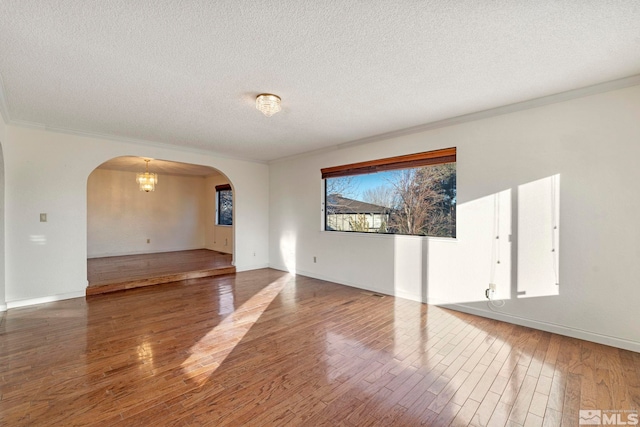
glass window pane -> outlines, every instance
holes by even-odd
[[[325,196],[326,208],[325,229],[331,231],[343,231],[449,237],[455,237],[456,183],[456,170],[455,163],[443,164],[357,175],[326,179]]]
[[[232,225],[233,211],[232,190],[225,190],[223,191],[217,191],[218,198],[217,202],[218,208],[218,214],[217,223],[220,225]]]

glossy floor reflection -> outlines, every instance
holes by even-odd
[[[12,310],[3,314],[0,329],[0,425],[341,425],[578,425],[578,409],[640,409],[640,354],[621,350],[391,297],[380,298],[353,288],[266,269],[229,276],[172,283],[83,299],[77,299]]]
[[[235,273],[235,268],[232,264],[232,255],[207,249],[197,249],[180,251],[95,258],[87,259],[87,266],[88,286],[86,290],[86,295],[95,295],[154,285],[198,278],[210,277]]]

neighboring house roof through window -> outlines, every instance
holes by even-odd
[[[389,213],[391,209],[386,207],[347,198],[344,197],[338,194],[332,194],[327,196],[327,204],[332,206],[330,214],[380,214]]]

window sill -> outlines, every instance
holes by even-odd
[[[450,237],[428,236],[422,236],[399,234],[370,233],[357,232],[345,231],[338,231],[320,230],[320,234],[329,234],[356,236],[368,238],[381,239],[411,239],[432,240],[448,242],[455,242],[459,239],[456,237]]]

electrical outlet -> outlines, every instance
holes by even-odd
[[[150,244],[150,239],[146,239],[146,243],[149,244]]]
[[[317,261],[317,259],[315,255],[313,258],[313,262],[316,263]]]
[[[487,291],[487,295],[488,299],[492,299],[495,297],[497,285],[493,283],[491,283],[489,284],[489,288]]]
[[[47,213],[40,213],[40,222],[47,222]]]

